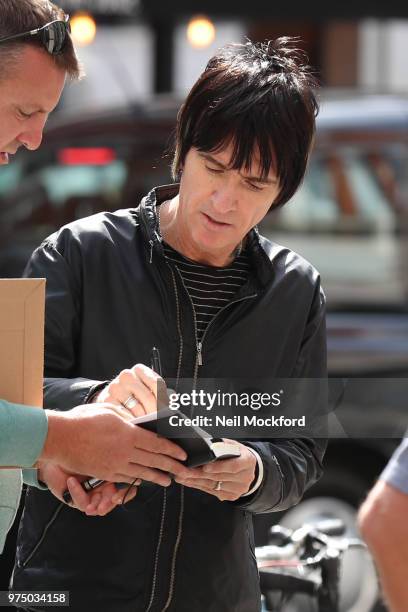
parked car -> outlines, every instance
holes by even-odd
[[[316,144],[303,185],[291,202],[265,219],[260,230],[274,241],[287,245],[306,257],[320,270],[328,302],[328,355],[330,376],[343,380],[359,379],[346,407],[355,420],[357,434],[370,425],[369,435],[340,437],[330,440],[323,478],[307,493],[303,502],[280,518],[290,527],[312,516],[341,516],[352,532],[357,508],[393,450],[406,425],[403,401],[405,390],[402,386],[390,412],[388,393],[375,393],[376,401],[367,403],[368,392],[379,379],[399,379],[402,383],[408,376],[408,267],[406,234],[408,225],[408,99],[386,96],[367,97],[323,101],[318,121]],[[101,211],[136,206],[141,198],[152,186],[170,182],[170,158],[163,153],[170,145],[178,104],[169,98],[158,98],[150,103],[90,116],[57,119],[50,122],[41,148],[34,155],[22,149],[0,174],[0,276],[20,276],[30,254],[43,238],[65,223]],[[266,515],[256,520],[256,544],[264,544],[273,515]],[[350,578],[350,599],[360,612],[364,610],[357,601],[357,589],[362,583],[364,570]],[[381,435],[392,419],[394,437]]]

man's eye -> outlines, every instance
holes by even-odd
[[[205,166],[208,171],[214,173],[214,174],[218,174],[223,173],[223,171],[222,169],[218,169],[207,166]]]
[[[23,119],[27,119],[31,117],[33,115],[29,113],[30,114],[24,113],[20,108],[19,111],[18,111],[20,115]]]
[[[250,182],[246,182],[246,185],[251,189],[255,191],[262,191],[263,189],[263,187],[258,186]]]

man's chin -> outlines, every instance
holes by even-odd
[[[0,154],[0,165],[7,165],[9,162],[9,157],[8,153],[2,152]]]

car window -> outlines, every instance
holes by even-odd
[[[394,148],[342,146],[323,151],[317,151],[310,163],[303,185],[288,204],[269,215],[261,225],[261,231],[272,240],[292,248],[311,262],[321,273],[329,304],[334,307],[369,304],[402,304],[405,300],[407,281],[407,272],[401,262],[404,256],[404,243],[399,208],[405,197],[402,175],[406,173],[408,166],[407,148]]]
[[[8,165],[2,166],[0,170],[0,199],[3,195],[3,197],[14,190],[18,185],[20,179],[22,175],[22,165],[19,163],[14,161]]]
[[[401,222],[401,206],[408,202],[408,161],[407,144],[397,139],[368,145],[351,142],[343,137],[342,141],[320,139],[310,161],[303,185],[288,204],[267,216],[259,229],[272,240],[288,246],[306,258],[320,271],[330,306],[335,308],[403,304],[408,293],[408,257],[401,229],[408,224]],[[169,143],[170,128],[168,124],[138,127],[132,131],[132,123],[123,126],[120,122],[107,132],[94,130],[92,137],[75,131],[50,144],[46,141],[36,154],[20,150],[9,165],[0,169],[0,245],[0,275],[19,275],[32,251],[45,237],[66,223],[97,212],[137,206],[140,200],[153,186],[171,182],[169,158],[162,157]]]
[[[120,207],[122,190],[127,178],[127,168],[124,160],[114,159],[105,163],[95,164],[91,162],[66,164],[59,159],[60,150],[43,164],[26,175],[23,182],[13,186],[11,180],[7,181],[0,180],[3,193],[2,219],[4,223],[12,224],[15,231],[22,225],[30,225],[34,226],[45,223],[56,228],[63,224],[104,209],[111,210]],[[15,176],[20,175],[17,162]]]
[[[356,152],[348,151],[344,158],[344,167],[346,179],[349,184],[354,197],[356,208],[355,215],[363,219],[367,220],[372,228],[372,232],[384,230],[385,231],[394,229],[396,221],[393,201],[388,199],[387,195],[378,180],[375,166],[373,165],[369,156],[358,155]],[[381,161],[385,167],[386,161],[383,157]]]
[[[71,140],[66,139],[56,144],[44,144],[35,155],[25,150],[20,150],[10,164],[0,171],[0,266],[0,276],[20,275],[30,255],[45,237],[71,221],[103,211],[112,211],[122,208],[138,206],[140,200],[152,187],[171,181],[169,163],[163,156],[169,134],[165,129],[148,139],[119,133],[109,137],[99,134],[95,137],[88,137],[75,133]]]
[[[123,160],[115,160],[104,165],[80,164],[73,166],[55,165],[47,167],[37,173],[36,178],[44,187],[51,201],[58,207],[63,206],[68,198],[93,196],[99,194],[105,198],[113,200],[112,204],[116,204],[125,183],[127,174],[126,165]]]
[[[266,219],[263,226],[273,230],[289,232],[306,233],[318,231],[329,231],[335,228],[338,218],[338,209],[333,184],[330,178],[328,167],[323,160],[314,158],[309,165],[308,172],[303,184],[291,201],[276,213],[271,213]]]

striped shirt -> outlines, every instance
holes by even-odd
[[[239,288],[243,286],[248,278],[250,270],[250,260],[244,249],[228,267],[216,267],[199,264],[185,257],[166,243],[163,243],[165,254],[168,260],[175,264],[181,275],[185,286],[192,301],[196,319],[198,340],[201,340],[206,329],[213,318],[225,305],[233,299]]]

